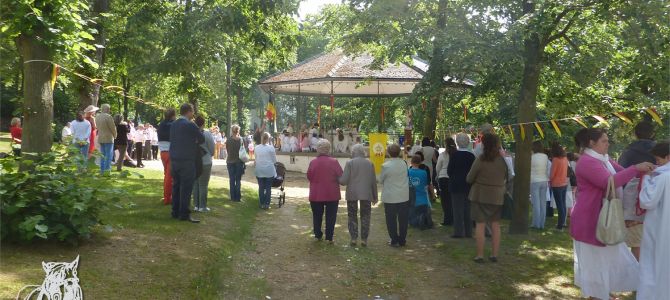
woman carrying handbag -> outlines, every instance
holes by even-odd
[[[621,187],[633,178],[640,172],[647,172],[654,167],[649,163],[643,163],[624,169],[608,157],[609,140],[605,131],[598,128],[583,129],[577,133],[575,140],[579,148],[584,148],[584,152],[576,166],[577,186],[579,190],[577,202],[572,211],[570,233],[574,240],[574,268],[575,284],[581,288],[582,296],[600,299],[610,299],[612,293],[636,290],[638,283],[639,266],[635,258],[624,243],[620,242],[612,245],[607,245],[598,239],[597,236],[610,244],[616,241],[603,238],[603,228],[599,226],[599,216],[603,207],[612,207],[616,204],[603,199],[607,197],[608,185],[612,179],[617,196],[612,198],[620,199]],[[612,225],[617,221],[610,219]],[[600,229],[601,233],[597,234]]]

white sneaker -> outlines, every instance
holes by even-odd
[[[206,207],[200,210],[203,212],[209,212],[212,210],[210,208]]]
[[[201,211],[200,210],[198,207],[194,207],[194,211],[197,212]]]

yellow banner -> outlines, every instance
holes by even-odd
[[[381,172],[381,169],[385,159],[386,153],[386,148],[388,139],[388,135],[384,133],[372,133],[368,135],[369,139],[369,145],[370,160],[373,164],[375,168],[375,172],[378,176]]]
[[[646,108],[645,110],[653,119],[656,122],[661,126],[663,126],[663,123],[660,117],[656,111],[652,108]]]
[[[556,121],[554,120],[552,120],[550,121],[552,125],[559,137],[563,136],[562,135],[562,133]]]

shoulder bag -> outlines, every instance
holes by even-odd
[[[623,213],[623,205],[621,199],[617,199],[615,187],[614,178],[610,176],[605,197],[602,202],[602,206],[600,212],[596,229],[596,239],[606,245],[614,245],[623,242],[625,238],[625,223]]]

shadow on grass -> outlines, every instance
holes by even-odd
[[[50,242],[39,242],[28,245],[3,244],[0,254],[0,299],[13,298],[21,287],[28,284],[40,284],[44,277],[40,261],[71,261],[77,254],[81,256],[79,271],[80,284],[87,298],[98,299],[217,299],[238,251],[249,245],[248,240],[257,211],[254,191],[243,190],[243,203],[232,203],[228,199],[227,181],[215,176],[210,183],[209,205],[213,210],[208,213],[200,213],[196,216],[202,220],[202,224],[192,224],[171,219],[171,206],[162,204],[162,171],[138,170],[145,178],[127,178],[112,184],[116,187],[122,188],[127,196],[121,200],[125,208],[112,207],[100,216],[106,225],[97,227],[92,238],[84,241],[77,246]]]

